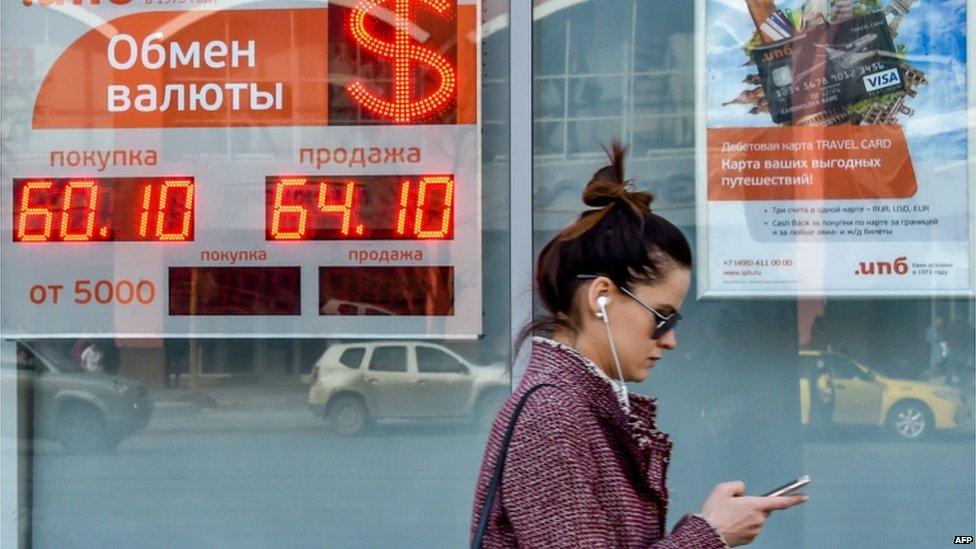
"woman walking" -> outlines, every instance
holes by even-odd
[[[671,223],[650,211],[651,193],[629,190],[623,167],[625,150],[615,143],[609,153],[611,164],[596,172],[584,191],[583,201],[592,208],[546,245],[539,256],[535,275],[540,299],[549,315],[528,326],[524,334],[548,334],[533,338],[531,356],[521,384],[499,412],[490,435],[477,486],[472,525],[472,546],[497,547],[598,547],[715,548],[749,543],[756,537],[770,512],[803,503],[806,496],[748,497],[741,481],[718,484],[697,513],[685,515],[669,535],[665,531],[668,496],[666,477],[672,446],[669,436],[656,428],[657,400],[627,393],[625,382],[642,382],[666,352],[676,348],[675,328],[690,285],[692,263],[690,246],[682,233]],[[507,435],[513,414],[518,416]],[[503,466],[497,466],[504,449]]]

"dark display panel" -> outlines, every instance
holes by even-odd
[[[263,315],[276,316],[301,314],[301,278],[300,267],[169,267],[169,314],[173,316],[246,316]]]
[[[338,315],[345,316],[368,315],[424,316],[452,316],[454,312],[454,268],[449,266],[426,266],[422,267],[319,267],[319,305],[320,315]]]

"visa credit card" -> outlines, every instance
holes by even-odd
[[[876,13],[821,27],[794,38],[776,42],[753,50],[752,55],[758,67],[770,113],[775,123],[794,123],[818,114],[835,111],[865,99],[905,89],[902,61],[895,54],[891,32],[883,14]]]

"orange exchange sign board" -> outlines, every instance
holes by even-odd
[[[477,6],[444,0],[396,1],[361,0],[349,5],[332,5],[323,9],[286,9],[158,11],[128,14],[93,28],[68,47],[50,69],[37,96],[33,117],[34,129],[423,124],[475,124],[477,120]]]
[[[17,34],[4,35],[2,81],[15,101],[5,102],[14,126],[3,153],[2,210],[10,213],[0,233],[4,256],[2,329],[13,336],[263,337],[410,338],[476,338],[483,332],[481,140],[480,123],[480,3],[476,0],[344,0],[330,3],[268,2],[257,8],[223,0],[194,1],[194,9],[144,0],[26,0],[15,13]],[[50,38],[45,34],[51,19],[63,23],[61,33]]]

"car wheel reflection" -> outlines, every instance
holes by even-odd
[[[897,405],[892,409],[890,422],[892,430],[896,436],[906,439],[916,439],[921,438],[928,434],[932,421],[932,414],[923,404],[914,402],[905,402]]]
[[[351,395],[339,395],[330,405],[327,418],[333,429],[336,433],[345,436],[351,436],[361,433],[366,426],[368,418],[366,408],[361,398]]]

